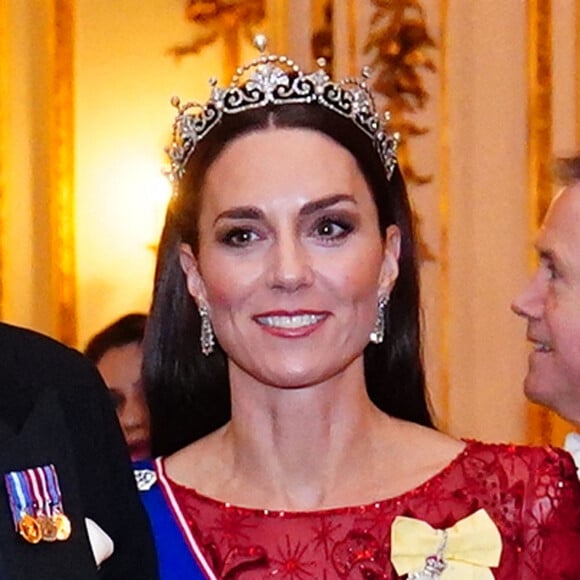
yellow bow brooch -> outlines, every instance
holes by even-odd
[[[453,527],[438,531],[424,521],[402,516],[396,516],[391,531],[391,560],[398,575],[408,574],[408,580],[426,580],[439,578],[443,580],[494,580],[490,567],[496,567],[499,563],[502,548],[501,537],[496,525],[484,509],[480,510],[457,522]]]

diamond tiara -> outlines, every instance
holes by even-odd
[[[166,174],[175,187],[184,174],[187,163],[199,143],[220,121],[224,115],[232,115],[248,110],[265,106],[304,103],[317,103],[352,121],[370,138],[384,165],[387,179],[390,179],[397,163],[396,151],[399,140],[398,134],[390,134],[386,128],[390,116],[388,112],[381,117],[377,111],[373,96],[368,87],[367,80],[371,75],[368,67],[363,68],[360,78],[348,77],[338,82],[333,82],[323,68],[325,64],[324,59],[317,60],[319,69],[312,73],[304,73],[297,64],[286,56],[270,55],[265,52],[267,43],[265,35],[257,35],[254,39],[254,45],[260,52],[260,56],[246,65],[238,68],[229,86],[225,88],[218,87],[216,78],[209,81],[212,88],[210,99],[204,104],[189,102],[182,105],[178,97],[172,97],[171,104],[179,111],[174,121],[172,142],[166,149],[170,162]]]

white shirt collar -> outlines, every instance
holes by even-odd
[[[566,435],[564,443],[564,449],[569,452],[572,456],[574,460],[577,469],[577,473],[580,480],[580,433],[575,433],[573,432]]]

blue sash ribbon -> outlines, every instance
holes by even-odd
[[[156,547],[159,569],[159,580],[208,580],[196,561],[188,544],[165,498],[159,482],[155,482],[147,490],[140,490],[140,497],[149,517]],[[141,461],[133,464],[135,472],[142,470],[149,470],[154,471],[153,463],[149,461]]]

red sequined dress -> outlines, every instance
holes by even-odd
[[[402,495],[367,505],[311,512],[285,512],[240,508],[201,495],[168,479],[164,473],[162,462],[156,463],[166,484],[166,495],[173,498],[173,509],[180,513],[186,536],[191,535],[218,578],[241,580],[267,579],[304,580],[312,579],[389,580],[399,578],[390,561],[391,526],[395,517],[399,515],[420,519],[439,529],[447,528],[481,508],[485,509],[499,530],[502,544],[499,566],[490,570],[496,580],[580,580],[580,487],[571,458],[563,451],[551,448],[539,448],[468,441],[465,450],[439,473],[416,488]]]

